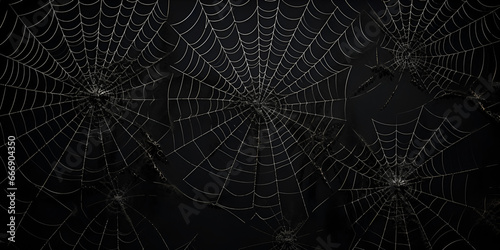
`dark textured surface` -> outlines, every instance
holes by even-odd
[[[1,145],[2,162],[8,174],[7,136],[16,136],[16,243],[8,242],[9,234],[0,233],[0,240],[11,249],[408,249],[488,249],[499,244],[499,148],[498,43],[500,39],[500,6],[494,1],[244,1],[146,1],[132,2],[55,0],[50,2],[1,1],[0,42],[1,130],[5,143]],[[8,223],[8,197],[3,196],[1,217]],[[2,189],[8,190],[9,178],[2,178]]]

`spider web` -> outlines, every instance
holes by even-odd
[[[274,249],[272,250],[281,249],[314,249],[314,245],[310,242],[317,243],[313,240],[307,238],[315,235],[321,230],[307,229],[308,220],[297,223],[289,221],[281,221],[265,220],[261,227],[253,226],[254,229],[261,233],[263,237],[260,237],[258,243],[240,248],[241,250],[246,249]]]
[[[15,136],[19,143],[17,149],[17,184],[25,189],[18,194],[17,221],[18,247],[26,246],[50,249],[54,248],[133,249],[161,246],[168,248],[165,235],[160,230],[161,226],[147,217],[147,209],[137,204],[150,204],[161,196],[144,193],[155,182],[158,190],[163,190],[164,177],[158,171],[158,166],[165,163],[164,154],[157,142],[169,128],[164,116],[152,112],[163,98],[154,93],[169,76],[163,68],[170,46],[163,34],[169,3],[150,2],[146,1],[117,3],[106,1],[49,1],[36,5],[18,2],[3,8],[1,32],[7,35],[1,43],[1,59],[4,66],[0,81],[5,90],[0,107],[3,133]],[[151,133],[152,126],[160,130]]]
[[[462,128],[453,124],[453,119],[433,110],[449,97],[474,101],[481,112],[499,122],[497,55],[500,28],[499,5],[483,1],[304,1],[282,0],[271,1],[232,0],[154,1],[46,0],[36,4],[19,1],[9,4],[1,3],[0,86],[5,90],[0,101],[1,137],[16,136],[16,184],[19,188],[16,198],[17,243],[9,245],[23,249],[116,249],[193,248],[197,242],[178,213],[169,213],[181,203],[177,192],[197,202],[210,204],[202,216],[209,217],[210,211],[227,212],[245,223],[263,226],[256,229],[267,237],[237,242],[235,247],[289,249],[335,247],[355,249],[388,248],[439,249],[457,247],[479,249],[494,244],[499,232],[499,204],[497,141],[484,131],[493,131],[480,113],[473,111],[467,122],[478,126]],[[369,102],[357,116],[373,120],[373,127],[366,131],[363,124],[347,114],[347,104],[355,110],[359,101],[389,84],[395,84],[391,94],[384,97],[386,107],[398,90],[416,87],[433,99],[431,104],[405,113],[392,122],[391,109],[374,114]],[[231,244],[229,232],[223,232],[219,244]],[[374,22],[381,35],[374,36],[369,21]],[[315,215],[310,228],[303,225]],[[475,91],[482,85],[489,93]],[[1,183],[7,186],[8,179],[3,177]],[[325,236],[320,243],[315,236]]]
[[[397,123],[384,123],[373,120],[376,138],[371,144],[358,134],[359,144],[352,148],[342,145],[330,155],[334,161],[325,171],[330,179],[340,190],[339,198],[346,201],[343,207],[352,224],[355,234],[350,249],[409,249],[413,248],[424,249],[443,249],[447,248],[474,249],[479,246],[488,246],[489,243],[478,241],[476,230],[486,210],[487,187],[475,184],[489,174],[494,174],[494,167],[499,163],[491,164],[479,163],[465,156],[473,155],[475,151],[463,145],[471,135],[480,131],[484,126],[471,131],[463,131],[455,127],[447,118],[435,114],[423,107],[403,116],[417,118],[399,119]],[[493,226],[492,231],[498,231],[498,225],[487,223]]]
[[[197,1],[181,19],[172,21],[172,31],[179,35],[173,54],[177,54],[177,60],[171,67],[178,72],[178,77],[172,79],[177,84],[171,84],[168,93],[169,114],[173,122],[173,142],[170,156],[171,164],[187,162],[189,167],[180,171],[175,167],[166,175],[183,180],[174,182],[180,190],[199,202],[209,203],[233,211],[242,211],[248,215],[236,215],[243,219],[253,217],[252,213],[263,219],[298,214],[305,216],[329,195],[328,188],[304,141],[310,141],[327,129],[330,137],[335,138],[343,127],[345,108],[345,88],[350,69],[341,45],[355,40],[353,26],[358,25],[357,12],[345,2],[321,4],[312,0],[299,5],[293,1],[243,1],[235,2],[219,1],[213,2]],[[294,211],[285,211],[287,207]]]
[[[404,77],[408,77],[406,81],[421,90],[437,98],[460,93],[464,96],[474,96],[474,90],[479,84],[481,78],[488,79],[488,73],[490,78],[497,79],[498,60],[494,53],[498,49],[495,45],[500,40],[498,35],[500,30],[499,15],[500,6],[496,3],[479,1],[402,1],[369,1],[370,8],[368,12],[374,22],[378,25],[382,35],[378,45],[380,49],[376,59],[376,65],[367,65],[372,69],[373,75],[361,85],[356,94],[363,93],[365,89],[374,82],[383,83],[376,78],[396,78],[400,80]],[[393,91],[388,98],[386,106],[399,87],[397,82]],[[486,103],[486,107],[493,103]]]

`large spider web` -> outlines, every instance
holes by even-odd
[[[151,126],[168,131],[164,115],[151,112],[163,97],[153,94],[160,88],[160,83],[169,77],[162,68],[170,46],[161,31],[165,25],[168,3],[150,2],[126,2],[122,4],[105,1],[49,1],[36,5],[20,2],[6,6],[2,20],[1,32],[8,35],[2,41],[1,59],[4,66],[0,81],[5,89],[1,105],[2,131],[18,138],[16,181],[24,190],[19,193],[17,234],[21,235],[17,247],[26,244],[48,249],[66,247],[76,249],[89,248],[93,249],[146,248],[157,245],[168,249],[164,232],[148,217],[147,208],[139,204],[153,204],[164,188],[156,187],[158,195],[144,193],[156,184],[165,181],[156,167],[166,162],[157,141],[164,135],[150,131]]]
[[[348,201],[342,204],[356,234],[349,249],[475,249],[479,246],[487,246],[493,242],[480,242],[477,230],[481,223],[490,219],[485,217],[488,188],[491,184],[477,185],[488,175],[497,173],[498,162],[486,164],[468,156],[476,151],[464,145],[469,137],[485,127],[477,128],[471,131],[464,131],[455,127],[449,119],[435,114],[423,107],[403,116],[407,119],[398,119],[398,123],[384,123],[372,120],[376,136],[374,141],[370,143],[358,133],[359,143],[353,147],[341,145],[335,150],[330,151],[333,162],[324,170],[328,177],[340,189],[339,198]],[[492,226],[491,231],[498,231],[498,224],[486,222]]]
[[[500,30],[499,4],[486,1],[359,1],[227,0],[155,1],[48,0],[36,2],[2,2],[0,22],[0,85],[3,89],[0,110],[2,137],[16,136],[17,242],[12,247],[40,249],[158,249],[203,247],[210,235],[205,228],[187,225],[177,209],[188,198],[206,208],[195,211],[201,222],[217,210],[259,232],[256,241],[229,242],[228,238],[240,239],[248,237],[224,230],[218,246],[248,249],[265,247],[276,249],[394,249],[485,248],[499,236],[499,188],[494,179],[498,174],[497,142],[484,131],[497,131],[500,118],[498,92],[497,55]],[[453,118],[440,112],[439,105],[454,107],[454,102],[470,101],[476,105],[462,125],[453,124]],[[430,97],[394,121],[394,111],[408,89]],[[348,110],[360,107],[366,111],[350,116]],[[361,121],[374,119],[369,129]],[[381,102],[379,113],[369,112]],[[211,231],[219,225],[202,225]],[[477,150],[466,147],[481,143]],[[379,94],[391,84],[389,93]]]
[[[375,65],[369,65],[374,75],[367,80],[361,87],[365,89],[378,78],[389,76],[400,80],[405,76],[412,85],[434,97],[441,97],[459,93],[477,99],[481,101],[484,97],[474,91],[479,83],[479,78],[492,79],[498,78],[496,71],[498,64],[494,44],[498,43],[500,27],[499,18],[499,4],[491,2],[482,1],[369,1],[370,8],[367,12],[378,26],[382,35],[379,42],[380,48]],[[493,108],[489,105],[498,105],[496,101],[489,100],[484,104],[486,111]],[[387,103],[399,88],[397,83]]]
[[[253,210],[261,218],[282,217],[286,207],[305,216],[327,197],[328,191],[318,191],[317,181],[323,179],[304,141],[314,140],[316,134],[328,129],[330,136],[335,138],[343,126],[345,103],[345,85],[350,70],[340,44],[354,38],[352,27],[357,24],[356,11],[345,3],[338,3],[343,9],[336,4],[328,3],[319,7],[317,2],[305,2],[300,5],[293,1],[242,1],[235,3],[197,1],[183,18],[177,22],[173,21],[172,27],[179,36],[175,51],[180,50],[177,61],[171,66],[182,74],[178,80],[180,84],[172,84],[168,91],[169,113],[175,123],[173,127],[174,139],[172,157],[188,163],[191,167],[182,171],[181,190],[199,201],[238,211]],[[206,180],[214,179],[218,186],[208,190]],[[314,195],[307,195],[310,190]]]

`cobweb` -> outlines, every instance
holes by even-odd
[[[165,162],[164,154],[157,142],[164,136],[149,129],[153,126],[164,132],[170,128],[163,115],[153,112],[164,97],[154,93],[169,76],[162,67],[171,46],[166,40],[163,31],[168,11],[168,2],[134,2],[88,1],[60,1],[32,3],[17,2],[4,7],[0,33],[7,34],[1,43],[2,71],[0,81],[5,90],[1,103],[2,133],[15,136],[17,141],[17,184],[22,187],[18,195],[17,218],[17,232],[21,238],[16,245],[45,248],[102,249],[138,249],[156,245],[168,248],[165,235],[160,226],[147,217],[147,204],[153,204],[158,195],[144,193],[154,184],[164,186],[164,179],[157,167]]]
[[[179,188],[197,201],[209,203],[233,211],[248,212],[248,219],[253,213],[264,220],[287,213],[307,215],[330,194],[321,173],[308,149],[308,141],[315,140],[317,134],[327,130],[330,137],[335,138],[342,129],[345,116],[345,88],[350,69],[341,45],[355,39],[353,27],[358,24],[357,11],[344,2],[320,4],[312,1],[300,3],[293,1],[266,1],[213,2],[197,1],[179,21],[173,20],[172,29],[179,37],[173,53],[177,53],[177,60],[171,67],[178,72],[177,84],[171,84],[168,93],[169,114],[173,123],[172,161],[186,162],[190,168],[167,174],[171,176],[182,174]],[[326,191],[318,191],[321,186]]]
[[[189,249],[207,242],[197,242],[197,233],[224,238],[216,244],[237,248],[312,249],[344,248],[353,249],[400,249],[485,248],[499,236],[499,189],[493,177],[498,176],[497,141],[484,131],[497,131],[500,118],[497,52],[500,32],[500,6],[486,1],[360,1],[228,0],[156,1],[46,0],[35,3],[26,1],[0,1],[0,39],[1,137],[16,136],[16,186],[20,187],[16,197],[17,242],[8,246],[31,249]],[[217,221],[223,226],[229,217],[257,230],[257,240],[238,241],[250,235],[223,230],[219,225],[188,226],[177,209],[185,197],[196,203],[204,203],[206,211],[196,210],[201,224],[215,211],[228,214]],[[406,88],[429,96],[430,103],[396,117],[391,108],[373,114],[370,107],[382,99],[382,110],[393,100],[396,106]],[[451,101],[471,101],[476,105],[464,127],[455,124],[457,111],[444,115],[435,108]],[[389,94],[375,97],[371,95],[391,84]],[[362,106],[363,111],[351,116],[346,112]],[[373,121],[368,130],[362,119]],[[374,98],[363,104],[361,98]]]
[[[330,165],[325,171],[333,184],[339,187],[339,198],[346,200],[343,207],[352,224],[355,236],[349,249],[475,249],[492,243],[478,241],[478,229],[485,220],[484,215],[487,210],[486,204],[489,184],[478,185],[488,174],[495,174],[492,167],[497,167],[498,163],[488,164],[476,162],[472,155],[476,152],[463,144],[472,135],[485,127],[477,128],[471,131],[464,131],[454,126],[447,117],[434,114],[426,106],[404,115],[405,119],[398,119],[398,123],[384,123],[373,120],[376,139],[371,143],[358,134],[359,143],[353,147],[342,145],[331,153]],[[498,231],[498,224],[487,222],[491,227],[490,232]]]
[[[367,12],[379,28],[381,35],[378,42],[379,48],[375,65],[368,65],[374,75],[364,82],[355,94],[365,93],[367,88],[373,88],[374,82],[378,84],[388,80],[408,78],[402,82],[409,83],[434,97],[439,98],[459,93],[479,100],[483,97],[474,91],[480,83],[481,78],[488,79],[498,79],[497,73],[498,63],[496,53],[497,47],[493,46],[500,40],[499,5],[490,1],[369,1],[370,8]],[[386,106],[398,88],[400,83],[396,83],[393,92],[387,99]],[[496,101],[489,100],[484,105],[486,110],[493,103],[497,105]],[[371,30],[361,30],[368,34]]]
[[[277,220],[265,220],[261,228],[254,226],[254,230],[260,232],[262,236],[257,243],[240,248],[241,250],[246,249],[248,250],[253,249],[271,249],[275,250],[282,249],[314,249],[316,243],[315,238],[309,239],[311,236],[316,237],[319,230],[317,230],[307,228],[307,220],[296,223],[291,221],[285,220],[275,221]]]

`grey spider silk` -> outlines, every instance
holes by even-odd
[[[24,1],[0,1],[0,84],[1,158],[6,174],[1,180],[5,193],[1,205],[6,230],[0,234],[0,243],[10,249],[434,249],[486,249],[499,245],[500,173],[500,109],[498,63],[500,35],[500,5],[495,1],[482,0],[460,1],[380,0],[370,1],[218,0],[160,1],[56,0]]]

